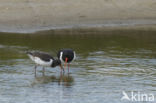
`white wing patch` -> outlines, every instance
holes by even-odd
[[[44,61],[38,57],[33,57],[32,55],[28,54],[28,55],[32,61],[34,61],[36,64],[44,66],[51,66],[51,65],[53,61],[51,58],[50,61]]]

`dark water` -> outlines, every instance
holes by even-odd
[[[132,91],[138,91],[142,93],[150,93],[154,94],[156,100],[156,35],[156,31],[113,31],[111,32],[103,32],[101,36],[95,33],[92,35],[87,34],[83,35],[69,35],[65,34],[61,35],[54,35],[50,33],[37,34],[19,34],[11,33],[13,34],[1,33],[0,36],[0,103],[124,103],[131,103],[131,101],[125,100],[121,100],[122,94],[122,90],[129,94]],[[70,74],[60,74],[60,67],[53,68],[47,67],[45,76],[42,76],[42,68],[38,66],[37,73],[37,78],[34,77],[34,63],[29,59],[25,53],[25,51],[30,50],[38,50],[50,53],[56,58],[57,51],[62,48],[72,48],[77,52],[77,57],[75,61],[71,64]]]

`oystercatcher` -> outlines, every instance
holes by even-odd
[[[36,69],[38,65],[43,66],[43,70],[42,68],[43,72],[43,76],[44,75],[45,67],[49,66],[50,67],[55,67],[59,65],[60,65],[61,71],[63,70],[64,71],[63,67],[61,65],[61,61],[59,59],[55,59],[50,55],[46,53],[42,52],[35,51],[33,52],[26,52],[27,54],[30,58],[30,59],[36,63],[35,68],[35,77],[36,75]]]
[[[61,62],[64,62],[64,67],[66,68],[67,63],[68,65],[68,74],[69,72],[69,67],[70,63],[76,58],[75,50],[74,52],[72,49],[63,49],[57,52],[59,53],[57,55],[59,60],[60,58]]]

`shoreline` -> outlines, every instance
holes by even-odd
[[[13,33],[26,34],[24,33],[33,34],[42,32],[53,31],[70,31],[75,32],[73,31],[77,32],[77,30],[90,30],[95,29],[93,30],[98,30],[98,29],[102,31],[115,30],[145,30],[145,31],[152,30],[156,30],[156,21],[154,20],[107,20],[106,22],[106,20],[103,22],[94,22],[96,23],[89,22],[85,24],[86,23],[73,24],[73,23],[69,25],[60,25],[45,27],[40,27],[34,28],[36,27],[26,28],[16,28],[16,25],[15,28],[11,29],[8,30],[9,27],[6,28],[8,29],[1,30],[0,33]]]
[[[55,34],[60,35],[82,35],[80,34],[87,35],[95,35],[93,34],[99,35],[108,33],[108,34],[115,31],[118,32],[118,31],[121,32],[128,32],[126,31],[134,32],[138,31],[143,32],[156,32],[156,24],[150,25],[152,24],[147,24],[149,25],[128,25],[112,26],[104,26],[100,25],[96,26],[88,26],[76,27],[60,28],[50,29],[40,30],[32,32],[0,32],[0,34],[36,34],[43,35],[41,34],[49,35],[47,34],[57,35]]]
[[[156,6],[156,1],[150,0],[132,0],[117,0],[119,1],[113,0],[77,0],[79,1],[71,0],[66,1],[62,0],[10,0],[1,0],[0,3],[0,14],[1,12],[0,21],[0,32],[5,32],[28,33],[33,33],[39,31],[51,30],[60,29],[85,28],[100,27],[107,28],[107,27],[114,28],[118,27],[117,28],[125,26],[130,28],[134,28],[136,26],[147,26],[152,25],[156,25],[156,12],[155,14]]]

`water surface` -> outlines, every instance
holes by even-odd
[[[122,91],[129,93],[132,91],[137,91],[156,94],[156,69],[156,31],[113,31],[111,32],[103,32],[101,36],[95,33],[92,35],[88,34],[82,35],[70,35],[66,34],[60,35],[55,35],[50,33],[38,34],[21,34],[11,33],[13,34],[1,33],[0,36],[0,102],[5,103],[82,103],[129,103],[129,101],[121,101]],[[30,50],[37,50],[47,52],[56,58],[57,51],[62,48],[72,48],[77,52],[77,57],[75,61],[71,64],[70,73],[66,73],[62,74],[59,67],[53,68],[47,67],[45,76],[42,75],[42,67],[38,67],[37,72],[37,78],[34,77],[34,63],[29,59],[25,53],[25,51]]]

